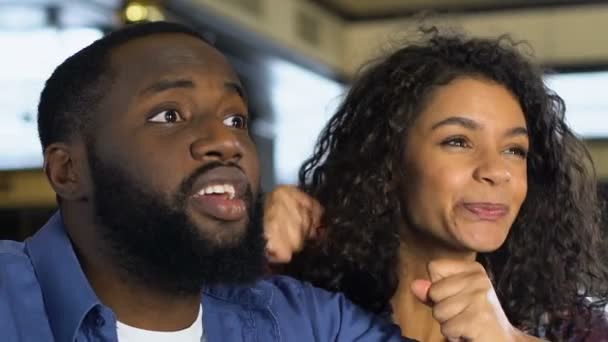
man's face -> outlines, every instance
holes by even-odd
[[[131,273],[139,273],[140,280],[161,283],[158,278],[165,273],[166,290],[195,291],[199,282],[246,281],[258,274],[262,267],[264,242],[254,209],[259,187],[259,164],[254,145],[249,135],[247,105],[238,78],[220,53],[197,38],[182,34],[156,34],[134,40],[114,49],[111,58],[113,82],[103,100],[94,123],[96,129],[89,148],[89,158],[94,188],[94,205],[103,236],[108,240],[114,258]],[[178,278],[191,284],[171,285]]]

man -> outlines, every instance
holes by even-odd
[[[177,24],[155,23],[133,26],[110,34],[69,58],[54,71],[40,97],[38,125],[45,158],[44,171],[56,194],[60,209],[39,232],[23,243],[0,241],[0,336],[2,341],[340,341],[374,341],[401,340],[397,327],[357,309],[341,295],[331,294],[282,276],[256,282],[263,272],[265,243],[259,217],[259,166],[255,148],[248,132],[247,99],[238,79],[224,57],[195,32]]]

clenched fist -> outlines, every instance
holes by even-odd
[[[284,185],[276,188],[266,196],[264,207],[264,228],[267,241],[267,254],[269,262],[274,263],[286,263],[290,262],[293,254],[299,251],[303,248],[305,241],[315,237],[319,226],[322,213],[322,207],[317,201],[294,186],[288,186]]]
[[[428,264],[428,270],[431,280],[415,280],[412,284],[412,291],[418,299],[432,307],[433,316],[441,326],[441,332],[450,342],[459,341],[486,342],[541,341],[514,328],[507,318],[500,304],[492,284],[482,265],[473,261],[449,260],[443,259],[432,261]]]

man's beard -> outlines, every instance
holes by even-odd
[[[248,205],[249,223],[241,237],[222,243],[211,237],[213,233],[198,228],[185,212],[187,196],[195,179],[205,172],[222,164],[205,165],[183,182],[171,205],[164,194],[153,191],[151,186],[146,186],[119,167],[103,161],[95,155],[92,147],[88,153],[94,187],[94,203],[98,232],[102,239],[102,250],[122,272],[126,280],[170,295],[191,295],[200,293],[203,287],[216,284],[241,284],[253,282],[264,273],[265,265],[264,249],[266,242],[263,234],[261,201],[253,196],[249,188],[245,200]]]

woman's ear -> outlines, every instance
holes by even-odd
[[[82,181],[82,167],[80,167],[80,159],[84,156],[76,150],[75,145],[59,142],[51,144],[45,149],[44,156],[44,171],[51,186],[59,197],[66,200],[78,200],[84,196],[84,191]]]

